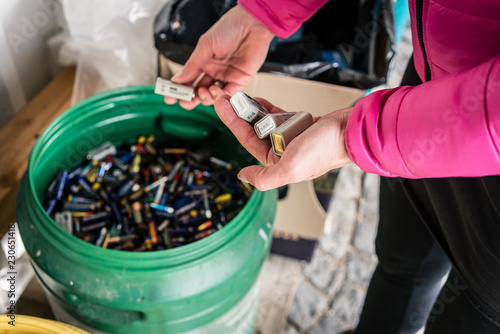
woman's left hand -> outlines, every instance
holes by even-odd
[[[242,169],[238,175],[241,181],[250,183],[258,189],[264,191],[288,184],[316,178],[331,170],[351,163],[345,146],[344,135],[346,125],[353,108],[341,109],[315,119],[314,124],[286,145],[286,149],[281,157],[275,155],[269,140],[260,140],[254,132],[253,126],[238,117],[229,103],[230,96],[224,94],[215,102],[215,110],[223,122],[232,132],[243,146],[257,159],[265,166],[254,165]],[[286,112],[263,99],[256,98],[270,113]]]

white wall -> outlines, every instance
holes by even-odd
[[[0,0],[0,128],[4,126],[12,117],[50,81],[59,69],[51,57],[47,45],[47,40],[57,32],[57,17],[62,14],[61,5],[55,0]]]

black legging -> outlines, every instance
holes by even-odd
[[[380,188],[380,219],[376,241],[376,251],[379,263],[372,277],[356,334],[407,334],[414,333],[425,325],[427,334],[500,333],[500,176],[476,178],[450,178],[413,180],[382,177]],[[414,69],[412,58],[403,79],[402,85],[416,85],[421,83]],[[443,281],[449,272],[448,279],[443,287]]]

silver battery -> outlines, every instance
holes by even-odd
[[[171,97],[178,99],[178,100],[191,101],[195,96],[193,87],[173,83],[173,82],[158,77],[156,81],[155,90],[155,94]]]
[[[233,95],[230,100],[230,103],[233,108],[238,116],[239,117],[252,124],[254,124],[268,114],[268,111],[262,105],[252,98],[244,93],[240,91]]]
[[[292,116],[296,114],[296,112],[287,112],[285,113],[271,113],[267,115],[258,121],[254,124],[254,128],[255,132],[260,139],[268,138],[272,130],[273,130],[283,123]]]
[[[313,124],[313,119],[310,113],[301,111],[296,113],[296,114],[288,119],[280,125],[275,129],[271,131],[270,136],[271,141],[274,153],[279,156],[283,154],[286,148],[293,139],[304,131]]]
[[[55,219],[56,223],[66,231],[71,234],[73,234],[73,226],[71,213],[67,211],[60,212],[62,213],[57,212],[55,215]]]
[[[88,152],[86,156],[87,161],[88,160],[101,160],[105,158],[105,157],[109,155],[114,156],[117,152],[116,148],[111,142],[107,141],[108,142],[105,142],[99,146],[89,151]]]

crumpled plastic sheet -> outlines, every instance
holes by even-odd
[[[59,34],[51,38],[48,43],[51,50],[58,62],[63,66],[76,65],[76,75],[71,103],[75,104],[86,98],[103,91],[115,88],[136,85],[153,84],[157,74],[156,53],[153,36],[153,21],[158,12],[168,0],[108,0],[104,1],[94,0],[78,1],[60,0],[63,7],[64,18],[60,23],[62,30]]]

